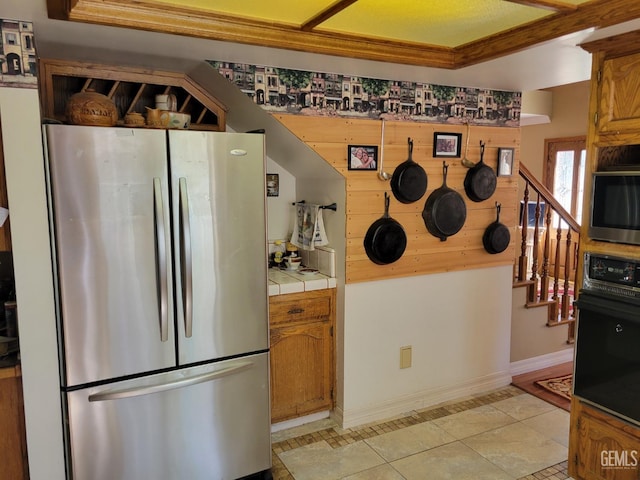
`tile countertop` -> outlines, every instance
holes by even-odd
[[[312,273],[304,274],[294,271],[275,268],[269,268],[268,272],[269,286],[269,296],[332,288],[336,288],[336,279],[320,273]]]

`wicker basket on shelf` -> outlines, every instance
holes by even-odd
[[[118,114],[117,109],[113,101],[106,96],[92,90],[89,89],[72,95],[66,105],[66,118],[69,123],[77,125],[108,126],[115,126],[118,119]]]

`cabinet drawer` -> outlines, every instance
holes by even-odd
[[[292,294],[274,296],[270,297],[270,321],[271,325],[299,322],[318,321],[329,320],[333,311],[334,295],[335,289],[322,290]]]

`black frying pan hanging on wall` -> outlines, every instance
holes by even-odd
[[[483,244],[486,251],[491,254],[497,254],[506,250],[510,242],[510,232],[507,226],[501,223],[500,222],[500,214],[501,204],[496,203],[497,216],[496,221],[489,225],[486,229],[483,236]]]
[[[497,183],[497,176],[493,169],[483,161],[484,153],[484,142],[480,141],[480,161],[467,171],[464,182],[465,191],[469,199],[475,202],[480,202],[489,198],[495,191]]]
[[[424,169],[412,159],[413,145],[411,138],[408,138],[409,155],[407,160],[397,166],[393,174],[390,182],[393,194],[397,200],[403,203],[412,203],[422,198],[426,191],[427,187],[427,175]]]
[[[398,260],[403,254],[405,250],[407,242],[406,234],[402,226],[388,214],[390,200],[388,195],[385,191],[385,208],[384,215],[373,223],[369,228],[364,239],[364,245],[367,256],[375,263],[381,265],[389,264]]]
[[[466,219],[466,206],[462,196],[456,191],[448,187],[446,184],[448,165],[443,161],[443,183],[441,187],[433,191],[426,200],[422,214],[425,225],[428,231],[442,241],[446,241],[447,237],[456,234],[463,226]]]

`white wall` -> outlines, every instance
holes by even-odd
[[[551,123],[521,127],[521,160],[537,178],[542,179],[542,171],[544,160],[544,139],[578,136],[586,136],[587,130],[590,84],[588,81],[549,89],[552,94],[552,104]]]
[[[521,127],[521,161],[541,182],[544,163],[544,143],[546,139],[580,136],[587,136],[590,81],[548,89],[552,95],[551,123]],[[548,357],[552,363],[557,363],[558,354],[565,353],[569,356],[574,346],[566,343],[568,326],[550,328],[546,326],[547,316],[546,308],[528,309],[524,307],[525,289],[518,289],[512,292],[513,298],[511,354],[512,367],[522,370],[518,373],[544,367],[537,360]]]
[[[501,267],[345,285],[344,338],[344,400],[339,413],[346,427],[384,418],[465,395],[506,385],[510,382],[509,356],[512,266]],[[413,366],[407,369],[399,369],[400,347],[412,344]]]
[[[279,196],[275,197],[267,197],[267,206],[268,226],[267,237],[270,242],[275,240],[289,238],[293,227],[292,205],[296,200],[296,184],[294,176],[270,158],[267,158],[267,162],[266,169],[267,173],[279,174]]]
[[[0,116],[11,221],[11,229],[17,299],[25,414],[30,480],[56,480],[64,478],[64,464],[55,317],[54,312],[53,285],[48,226],[38,92],[32,89],[0,88]]]

